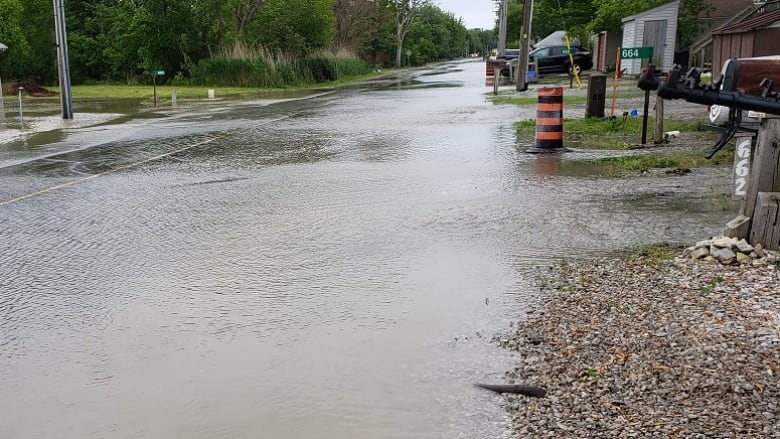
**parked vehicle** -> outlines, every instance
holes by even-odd
[[[565,73],[572,73],[572,68],[568,50],[566,46],[546,46],[537,48],[529,53],[529,57],[532,61],[536,61],[538,73],[552,73],[556,72]],[[578,46],[571,46],[572,54],[574,62],[573,70],[579,74],[584,70],[590,70],[593,66],[592,53],[585,48]]]
[[[501,76],[510,76],[510,64],[517,65],[517,60],[519,57],[519,49],[506,49],[504,54],[496,57],[496,60],[499,64],[499,68]]]

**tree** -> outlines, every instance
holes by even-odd
[[[333,12],[335,20],[335,25],[332,49],[336,54],[344,48],[358,53],[376,36],[379,31],[378,23],[382,20],[380,4],[373,0],[335,0],[333,7]]]
[[[708,17],[715,8],[704,0],[681,0],[677,32],[677,43],[678,47],[685,48],[689,47],[700,35],[702,31],[703,22],[700,18]]]
[[[51,0],[25,0],[21,2],[23,6],[23,20],[21,25],[30,49],[26,57],[18,60],[19,64],[18,77],[31,80],[41,83],[50,83],[55,82],[58,75],[56,59],[56,47],[54,41],[54,24],[53,5]]]
[[[532,30],[533,35],[537,38],[543,38],[555,31],[564,30],[571,39],[583,45],[588,45],[590,40],[587,28],[588,24],[594,15],[595,7],[592,1],[572,0],[536,0],[534,8],[534,24]]]
[[[24,65],[24,60],[29,56],[30,50],[30,46],[22,25],[24,11],[21,0],[5,0],[0,3],[0,22],[3,24],[0,28],[0,42],[8,46],[8,50],[0,56],[0,73],[7,78],[12,77],[19,77]]]
[[[253,38],[250,46],[261,45],[272,50],[278,50],[292,54],[303,54],[327,47],[331,44],[335,26],[335,20],[332,9],[332,0],[266,0],[264,6],[248,28]]]
[[[403,43],[406,36],[423,6],[430,5],[430,0],[386,0],[387,4],[391,8],[395,15],[395,21],[396,51],[395,63],[396,67],[400,67],[402,61]]]
[[[595,32],[601,31],[616,32],[622,31],[622,18],[656,7],[667,2],[667,0],[593,0],[593,5],[596,9],[592,19],[587,27],[592,31]]]
[[[470,29],[468,32],[470,33],[469,53],[474,53],[485,54],[489,52],[489,50],[497,44],[496,37],[494,30]]]
[[[602,31],[610,31],[617,32],[622,30],[622,18],[632,15],[666,4],[669,0],[593,0],[593,5],[595,9],[594,17],[587,27],[591,32]],[[687,47],[701,34],[703,22],[700,18],[708,16],[714,8],[704,0],[681,0],[678,22],[677,39],[677,47]]]

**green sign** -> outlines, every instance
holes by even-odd
[[[572,48],[570,49],[563,49],[561,50],[561,54],[567,55],[570,54],[575,54],[576,50]]]
[[[653,47],[638,47],[636,48],[621,48],[620,53],[620,59],[648,59],[652,58],[653,54]]]
[[[154,73],[158,76],[162,76],[165,75],[165,71],[163,70],[159,70]]]

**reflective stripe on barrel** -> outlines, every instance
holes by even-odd
[[[535,148],[547,150],[548,149],[559,149],[563,148],[563,87],[558,87],[546,88],[538,89],[538,98],[535,141]]]

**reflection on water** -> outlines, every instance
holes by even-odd
[[[553,177],[560,174],[562,161],[561,154],[557,153],[543,153],[541,154],[537,154],[533,162],[533,172],[536,177]]]
[[[528,116],[520,109],[485,103],[484,64],[466,63],[416,80],[455,84],[460,87],[352,89],[299,101],[223,103],[126,121],[62,129],[56,141],[19,152],[3,144],[2,154],[25,155],[6,160],[0,170],[0,392],[0,429],[5,437],[154,438],[497,438],[508,421],[495,395],[473,388],[474,381],[499,381],[516,360],[490,341],[519,316],[536,291],[528,286],[527,273],[558,259],[658,241],[689,242],[720,229],[725,217],[709,200],[728,181],[729,170],[709,170],[672,178],[661,175],[606,179],[564,173],[569,158],[591,153],[532,155],[520,152],[512,123]]]

